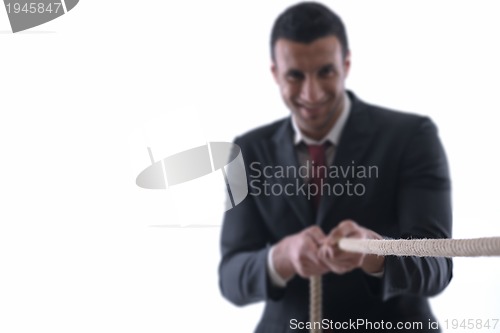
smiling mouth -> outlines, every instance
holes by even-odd
[[[301,109],[302,113],[308,117],[316,117],[320,115],[322,108],[323,107],[306,107],[302,106]]]

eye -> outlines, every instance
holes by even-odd
[[[304,79],[304,74],[301,72],[297,70],[291,70],[287,72],[286,76],[287,80],[292,81],[299,81]]]
[[[331,64],[320,69],[319,74],[320,77],[329,77],[335,75],[336,72],[334,67]]]

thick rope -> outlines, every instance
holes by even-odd
[[[322,276],[314,276],[310,278],[310,321],[313,326],[310,331],[312,333],[321,333],[321,327],[320,329],[322,317]]]
[[[344,238],[339,241],[339,247],[345,251],[380,255],[411,256],[426,257],[430,256],[437,257],[466,257],[489,256],[500,256],[500,237],[492,237],[490,238],[466,239],[424,239],[402,240],[370,240],[352,239]]]
[[[390,255],[400,256],[437,257],[467,257],[490,256],[500,256],[500,237],[492,237],[488,238],[466,239],[429,239],[371,240],[344,238],[339,241],[339,248],[345,251],[385,256]],[[322,333],[321,327],[319,328],[322,318],[322,289],[320,276],[314,276],[310,278],[310,321],[312,326],[311,333]]]

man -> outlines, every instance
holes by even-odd
[[[344,83],[350,68],[350,55],[345,29],[339,17],[320,3],[305,2],[290,7],[276,19],[271,38],[272,73],[292,116],[244,134],[235,140],[242,150],[248,179],[249,195],[242,203],[225,214],[221,238],[222,259],[219,267],[220,287],[223,295],[234,304],[243,305],[260,301],[266,301],[264,313],[255,331],[272,333],[308,331],[309,277],[322,276],[323,318],[334,323],[324,328],[352,332],[388,331],[425,332],[438,331],[427,297],[439,294],[448,284],[452,275],[452,261],[446,258],[382,257],[343,252],[338,246],[338,240],[343,237],[370,239],[393,238],[449,238],[451,234],[450,182],[446,158],[434,125],[429,118],[389,110],[362,102],[354,93],[345,89]],[[319,176],[314,170],[325,170]]]

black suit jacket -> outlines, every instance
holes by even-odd
[[[221,238],[222,259],[219,268],[220,288],[225,298],[238,306],[260,301],[266,301],[264,313],[255,331],[261,333],[301,332],[291,321],[304,322],[308,320],[308,280],[296,276],[283,288],[274,287],[269,280],[266,261],[270,246],[314,224],[320,226],[326,234],[343,219],[349,219],[386,237],[395,238],[449,238],[451,234],[450,182],[446,158],[435,126],[429,118],[385,109],[365,103],[349,92],[352,104],[351,111],[337,148],[333,165],[339,170],[350,170],[344,174],[337,174],[328,180],[330,185],[342,184],[345,193],[340,193],[340,185],[336,186],[336,191],[323,196],[317,214],[302,191],[296,189],[301,184],[293,174],[267,176],[278,167],[298,166],[290,117],[252,131],[234,140],[241,148],[246,168],[249,190],[249,194],[243,202],[225,214]],[[452,260],[445,258],[426,258],[386,256],[383,278],[376,278],[365,274],[359,269],[343,275],[331,273],[323,275],[323,317],[338,322],[360,319],[375,322],[422,322],[423,329],[415,332],[428,332],[429,321],[435,321],[426,298],[437,294],[447,286],[452,276]],[[347,191],[348,183],[357,184],[357,193],[362,195],[349,195]],[[351,172],[349,167],[365,168],[365,175]],[[363,326],[358,332],[369,332],[371,327]],[[288,195],[278,193],[288,185]],[[371,178],[366,172],[370,166],[372,171]],[[265,185],[271,194],[266,196]]]

